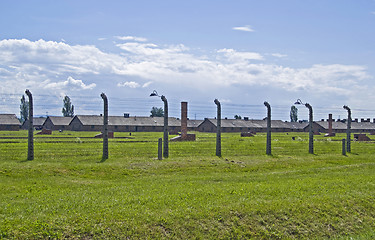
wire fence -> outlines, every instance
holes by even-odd
[[[162,107],[163,105],[159,98],[154,98],[146,96],[139,98],[122,97],[122,98],[109,96],[109,114],[121,116],[124,113],[129,113],[133,116],[149,116],[152,107]],[[222,117],[232,118],[236,115],[253,119],[263,119],[267,113],[262,100],[257,103],[251,104],[222,102]],[[61,111],[63,104],[63,96],[48,94],[33,94],[34,102],[34,112],[35,116],[62,116]],[[71,101],[75,108],[75,114],[81,115],[88,114],[92,114],[97,115],[102,113],[103,103],[99,95],[95,96],[85,95],[70,95]],[[200,119],[216,117],[216,107],[212,100],[207,99],[207,101],[203,101],[189,100],[189,119]],[[0,93],[0,112],[19,115],[20,101],[22,94],[10,94]],[[327,119],[329,113],[333,114],[333,118],[338,119],[345,119],[348,113],[340,106],[323,106],[313,105],[314,113],[314,119],[318,120],[323,119]],[[279,120],[290,120],[290,108],[293,103],[289,105],[284,105],[270,102],[272,109],[272,119]],[[373,119],[375,115],[375,109],[369,108],[356,108],[352,108],[353,118],[369,118]],[[180,117],[180,105],[181,99],[172,98],[168,98],[169,108],[169,116]],[[298,114],[299,120],[308,119],[308,110],[304,107],[300,107]]]
[[[103,139],[93,137],[97,134],[93,132],[71,132],[67,131],[62,133],[57,132],[52,135],[34,135],[34,150],[35,160],[52,161],[61,161],[75,159],[78,161],[90,161],[101,158],[103,150]],[[156,159],[158,155],[158,139],[163,137],[161,133],[119,133],[115,132],[115,137],[109,139],[109,158],[122,159]],[[241,137],[239,133],[222,133],[221,142],[222,158],[226,159],[246,157],[266,157],[266,133],[258,133],[251,137]],[[216,147],[216,134],[212,133],[204,133],[196,132],[196,141],[169,141],[169,156],[171,159],[176,158],[200,158],[215,157]],[[308,137],[308,133],[272,133],[272,139],[271,143],[272,155],[269,157],[299,157],[308,156],[308,148],[309,142]],[[27,131],[18,131],[16,132],[0,132],[0,159],[22,161],[27,158]],[[347,136],[344,134],[338,134],[334,137],[325,137],[322,135],[314,136],[314,152],[315,156],[330,155],[342,156],[342,139]],[[374,139],[371,135],[371,141],[364,142],[353,141],[351,145],[352,150],[352,154],[359,154],[363,153],[370,154],[375,153]]]

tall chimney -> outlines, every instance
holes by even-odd
[[[181,139],[184,140],[187,138],[187,102],[181,102]]]
[[[332,134],[332,114],[329,114],[328,125],[328,133],[330,137]]]

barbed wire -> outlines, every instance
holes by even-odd
[[[140,98],[126,97],[109,97],[109,110],[111,115],[120,115],[124,113],[130,113],[131,115],[146,116],[150,115],[150,111],[153,106],[164,107],[161,99],[144,97]],[[263,104],[226,103],[222,102],[222,117],[234,118],[234,115],[238,115],[252,119],[263,119],[266,115],[266,110]],[[35,115],[48,115],[47,112],[51,115],[61,115],[62,102],[63,96],[51,94],[34,94],[34,99]],[[81,112],[85,114],[89,113],[98,114],[102,112],[102,100],[99,96],[95,97],[91,95],[73,95],[68,96],[71,98],[77,114]],[[188,104],[188,113],[190,119],[197,119],[212,118],[216,116],[216,107],[213,102],[204,102],[190,101]],[[0,112],[6,112],[19,114],[20,99],[22,95],[10,93],[0,93]],[[328,119],[328,113],[332,113],[337,118],[346,119],[346,111],[339,107],[338,108],[319,106],[313,106],[315,120]],[[271,106],[273,119],[286,120],[290,119],[289,114],[291,105],[282,105],[276,104]],[[352,108],[353,118],[368,118],[375,117],[375,109]],[[170,116],[180,117],[180,100],[172,98],[168,100]],[[299,119],[308,119],[308,111],[303,107],[299,107]]]

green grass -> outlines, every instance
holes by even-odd
[[[157,140],[163,133],[115,133],[116,138],[109,140],[109,159],[102,163],[102,140],[91,137],[98,133],[86,132],[54,132],[52,136],[35,136],[35,159],[27,162],[27,131],[14,132],[0,132],[0,238],[9,239],[161,239],[329,239],[375,239],[375,142],[352,142],[352,153],[341,155],[341,140],[345,134],[330,138],[314,136],[315,155],[308,154],[308,135],[304,133],[272,133],[272,156],[265,155],[265,134],[258,134],[251,138],[241,138],[238,133],[222,133],[222,158],[215,157],[215,133],[197,133],[197,142],[170,142],[170,159],[157,160]]]

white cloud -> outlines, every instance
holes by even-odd
[[[140,87],[140,84],[137,83],[133,81],[129,81],[131,82],[118,83],[117,86],[122,87],[136,88]]]
[[[322,91],[328,91],[335,88],[338,92],[347,92],[347,86],[369,77],[365,68],[361,66],[341,65],[337,64],[327,65],[315,65],[309,68],[298,69],[264,63],[248,63],[252,60],[265,60],[261,54],[253,52],[240,52],[233,49],[221,49],[211,58],[197,56],[190,53],[189,49],[183,45],[161,46],[151,43],[130,42],[115,45],[125,52],[117,54],[104,53],[94,46],[88,45],[78,45],[72,46],[67,44],[41,40],[33,42],[25,39],[19,40],[0,40],[0,66],[7,66],[7,68],[1,68],[0,77],[3,84],[7,84],[12,88],[22,86],[22,88],[43,82],[45,88],[71,87],[82,90],[94,89],[95,85],[91,84],[87,85],[80,80],[70,78],[62,83],[57,80],[66,75],[81,75],[94,76],[98,75],[113,76],[134,76],[141,79],[141,82],[135,81],[129,81],[118,85],[133,88],[149,86],[152,82],[161,83],[169,83],[176,86],[183,84],[190,87],[210,86],[255,85],[268,85],[281,88],[290,91],[312,88],[318,88]],[[272,56],[283,57],[280,53]],[[110,80],[106,85],[111,84]]]
[[[289,55],[277,53],[272,53],[271,56],[279,58],[284,58],[288,56]]]
[[[125,41],[131,41],[142,42],[146,42],[147,40],[147,39],[142,37],[128,36],[116,36],[117,39]]]
[[[59,90],[63,89],[70,90],[90,90],[96,87],[96,84],[94,83],[87,85],[81,80],[77,80],[70,76],[69,76],[66,81],[58,82],[51,82],[48,80],[47,80],[42,83],[42,87],[45,89],[50,90]]]
[[[152,83],[152,81],[151,81],[144,83],[142,86],[142,88],[145,88],[151,85]]]
[[[12,66],[20,71],[24,70],[26,68],[30,73],[30,68],[52,72],[56,74],[61,74],[73,72],[79,74],[88,73],[93,74],[97,74],[105,72],[111,72],[116,71],[115,69],[122,66],[125,59],[117,55],[105,53],[101,51],[94,46],[88,45],[76,45],[72,46],[62,42],[57,42],[40,40],[32,42],[26,39],[11,39],[0,41],[0,53],[1,63],[5,65]]]
[[[216,52],[220,53],[224,53],[224,55],[232,60],[240,60],[238,61],[245,60],[263,60],[263,56],[258,53],[252,52],[240,52],[236,51],[233,49],[221,49]]]
[[[187,47],[183,45],[168,45],[160,46],[152,43],[138,42],[129,42],[117,44],[119,53],[106,53],[91,45],[70,45],[66,43],[41,40],[35,41],[24,39],[0,40],[0,93],[23,93],[26,88],[42,93],[46,91],[59,93],[71,89],[75,91],[87,91],[95,89],[116,89],[120,87],[138,88],[139,91],[152,85],[167,85],[170,91],[178,90],[191,91],[214,92],[221,88],[236,95],[236,88],[245,89],[254,87],[272,89],[278,92],[297,93],[315,92],[316,98],[321,98],[322,94],[355,98],[355,93],[361,90],[361,98],[371,97],[373,88],[363,81],[373,77],[368,75],[366,67],[354,65],[331,64],[327,65],[317,64],[303,68],[296,68],[268,63],[261,53],[253,52],[241,52],[234,49],[226,48],[220,49],[208,56],[200,56],[195,54]],[[287,55],[275,53],[270,55],[276,57],[283,57]],[[126,75],[127,82],[121,82]]]
[[[241,31],[250,32],[254,32],[254,31],[250,25],[246,25],[246,26],[235,27],[231,28],[234,30]]]

